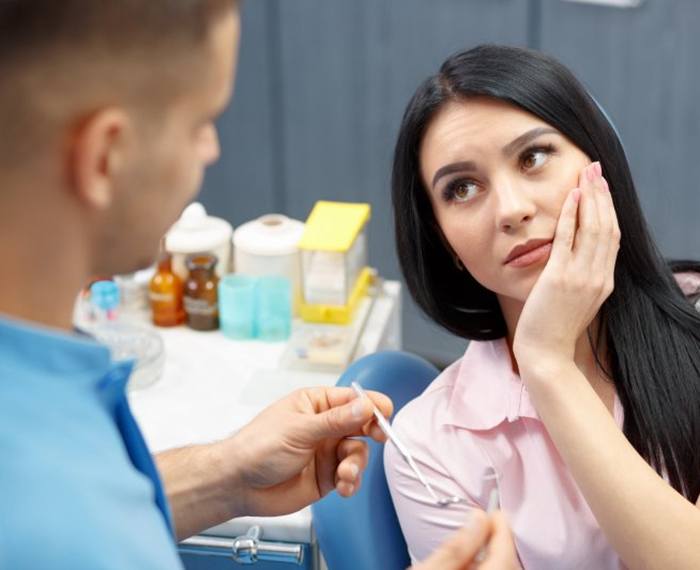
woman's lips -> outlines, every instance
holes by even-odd
[[[519,256],[509,261],[507,265],[511,267],[516,267],[520,268],[532,265],[548,257],[551,251],[552,243],[550,242],[542,245]]]

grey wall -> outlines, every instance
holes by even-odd
[[[696,103],[700,90],[695,60],[699,47],[700,3],[695,0],[647,0],[641,9],[625,10],[568,3],[560,0],[248,0],[243,9],[243,38],[234,103],[220,122],[223,156],[207,175],[202,200],[210,211],[238,225],[261,214],[276,211],[304,220],[316,199],[330,199],[371,202],[374,215],[369,229],[371,262],[387,278],[401,278],[394,251],[389,186],[392,149],[403,109],[420,81],[433,72],[451,52],[487,41],[540,48],[559,57],[579,75],[613,116],[621,131],[653,230],[666,255],[699,257],[700,229],[693,219],[700,210],[700,194],[693,189],[700,176],[700,161],[694,158],[700,146],[700,114]],[[404,338],[406,348],[442,363],[455,359],[466,344],[427,322],[408,299],[404,307]]]
[[[663,252],[670,256],[700,258],[700,193],[697,188],[700,177],[700,61],[700,2],[696,0],[646,0],[642,8],[633,10],[611,10],[566,3],[555,0],[544,0],[542,11],[541,48],[557,56],[577,73],[612,116],[622,134],[642,204]]]

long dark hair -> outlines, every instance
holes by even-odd
[[[624,433],[636,450],[660,473],[667,473],[671,486],[694,502],[700,493],[700,318],[675,282],[672,271],[655,246],[642,213],[623,148],[611,123],[572,73],[556,60],[532,50],[497,46],[482,46],[451,56],[435,75],[421,84],[405,111],[395,151],[392,180],[396,240],[400,264],[410,293],[426,314],[449,331],[467,339],[484,340],[503,338],[508,332],[496,295],[479,284],[467,271],[457,269],[440,231],[420,174],[419,151],[426,128],[439,109],[449,102],[484,96],[504,101],[533,114],[560,131],[593,161],[600,161],[612,193],[622,235],[615,273],[615,290],[600,309],[600,333],[591,343],[599,365],[613,382],[625,410]],[[602,364],[599,357],[601,345],[608,347],[608,367]],[[700,263],[686,262],[682,269],[700,270]]]

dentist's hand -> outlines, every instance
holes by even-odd
[[[298,390],[266,409],[232,437],[218,444],[220,461],[235,469],[232,479],[231,493],[237,495],[238,511],[243,515],[273,516],[294,512],[318,500],[335,489],[343,496],[352,496],[360,486],[362,470],[366,467],[368,456],[367,442],[347,438],[351,436],[369,436],[378,441],[384,441],[385,437],[374,421],[372,406],[365,398],[356,398],[353,389],[336,387]],[[391,417],[393,406],[389,398],[376,392],[367,391],[368,396],[386,417]]]
[[[470,519],[464,526],[445,542],[426,560],[416,565],[412,566],[410,570],[516,570],[521,568],[518,560],[509,526],[503,514],[499,512],[487,515],[481,511],[475,510],[470,512]],[[483,548],[485,553],[484,557],[478,556]],[[476,560],[483,557],[481,561]]]

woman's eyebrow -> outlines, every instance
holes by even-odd
[[[511,142],[506,145],[502,150],[503,156],[510,157],[523,147],[540,136],[546,134],[560,134],[556,129],[549,127],[537,127],[519,136]],[[439,179],[447,175],[458,172],[472,172],[477,170],[476,164],[471,161],[465,161],[448,164],[438,169],[433,177],[432,186],[434,188]]]
[[[462,162],[457,162],[446,165],[437,170],[432,181],[432,187],[434,188],[437,182],[442,177],[457,172],[472,172],[477,170],[476,163],[469,161]]]
[[[560,134],[557,130],[550,127],[538,127],[524,133],[502,148],[502,153],[506,158],[510,157],[533,140],[544,134]]]

